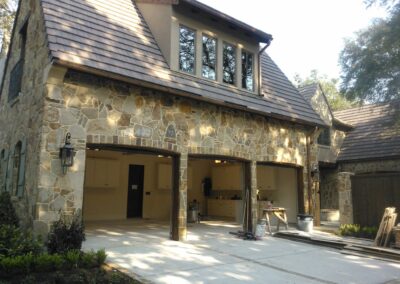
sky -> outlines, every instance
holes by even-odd
[[[354,36],[355,32],[368,26],[375,17],[383,17],[387,14],[384,9],[374,6],[367,9],[362,0],[230,0],[199,0],[199,1],[272,35],[274,39],[266,51],[292,82],[296,72],[303,78],[307,77],[314,68],[322,75],[326,74],[330,78],[340,78],[339,54],[344,45],[344,39]]]

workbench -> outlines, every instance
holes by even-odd
[[[288,229],[288,223],[287,219],[286,210],[285,208],[277,207],[273,207],[269,208],[263,209],[263,215],[265,216],[266,220],[266,224],[268,228],[270,234],[272,235],[270,220],[269,214],[270,215],[271,213],[271,215],[276,217],[278,222],[277,223],[277,231],[279,231],[280,223],[284,224],[286,228],[287,231]]]

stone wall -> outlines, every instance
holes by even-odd
[[[173,95],[76,72],[64,70],[59,72],[59,77],[47,85],[48,92],[44,116],[44,127],[42,134],[41,160],[38,202],[38,221],[44,226],[57,218],[59,209],[72,212],[81,209],[82,203],[86,143],[110,144],[168,150],[180,155],[180,235],[186,234],[187,158],[189,154],[221,155],[250,161],[253,201],[256,205],[256,161],[264,161],[289,164],[298,167],[304,167],[304,200],[307,208],[308,174],[306,164],[306,135],[312,133],[313,129],[291,123],[268,118],[206,103],[174,96]],[[61,175],[58,156],[58,151],[67,132],[71,132],[73,145],[77,151],[75,165],[65,176]],[[316,148],[314,143],[311,155],[312,163],[316,162]],[[254,224],[256,221],[256,206],[254,206]]]
[[[352,173],[344,172],[340,172],[337,176],[338,203],[339,204],[340,220],[340,224],[353,224],[353,213],[352,198],[351,183],[351,179]]]
[[[373,173],[382,172],[400,172],[400,159],[388,159],[386,160],[364,161],[355,162],[351,162],[341,163],[339,167],[340,171],[351,172],[355,174]]]
[[[0,109],[0,152],[2,149],[9,151],[18,141],[26,139],[27,145],[25,172],[25,188],[22,197],[16,197],[14,192],[12,192],[12,198],[16,206],[17,212],[21,220],[21,224],[25,227],[31,227],[34,217],[36,219],[35,212],[37,189],[37,182],[40,147],[40,134],[42,130],[44,99],[44,82],[46,82],[48,70],[45,66],[49,64],[48,51],[44,30],[44,26],[39,2],[34,0],[28,1],[21,1],[15,28],[8,61],[5,71],[5,77],[1,92]],[[21,37],[19,33],[23,25],[28,18],[29,13],[29,20],[27,28],[27,36],[21,93],[16,99],[10,102],[8,100],[10,77],[10,73],[16,63],[20,60],[21,48]],[[2,166],[2,172],[7,166],[7,161]]]
[[[330,169],[320,168],[320,178],[321,176],[320,185],[321,207],[321,209],[339,209],[338,196],[338,180],[337,175],[338,173],[336,169]]]

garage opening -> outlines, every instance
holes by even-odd
[[[124,221],[133,221],[126,223],[132,226],[144,226],[151,223],[165,226],[166,230],[171,231],[171,223],[173,211],[172,199],[173,195],[174,163],[177,158],[175,154],[144,149],[99,145],[88,145],[86,153],[86,164],[83,206],[83,217],[85,224],[90,224],[107,221],[112,224],[124,224]]]
[[[238,160],[225,157],[213,156],[191,155],[188,162],[188,222],[193,223],[196,221],[192,209],[197,206],[199,211],[200,221],[215,222],[215,224],[233,223],[242,225],[248,223],[244,220],[247,216],[244,212],[243,202],[246,196],[246,187],[248,184],[246,170],[247,165],[245,161]]]
[[[281,207],[286,209],[288,223],[297,223],[297,215],[299,212],[299,197],[303,197],[299,192],[301,187],[299,187],[298,175],[299,169],[297,168],[272,164],[267,164],[259,163],[257,166],[258,208],[258,213],[259,219],[263,214],[263,209],[270,207]],[[276,219],[272,218],[271,223],[276,225]]]

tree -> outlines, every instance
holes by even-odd
[[[0,0],[0,30],[1,48],[1,52],[0,57],[2,58],[6,56],[10,42],[12,29],[15,16],[17,7],[17,0]]]
[[[303,86],[315,83],[319,83],[327,99],[330,106],[333,111],[346,109],[352,107],[356,104],[348,100],[339,92],[337,87],[338,83],[338,79],[334,78],[330,78],[326,75],[320,75],[317,70],[312,70],[310,74],[307,78],[303,79],[297,74],[296,74],[294,79],[298,87],[303,87]]]
[[[351,100],[358,100],[362,103],[367,102],[376,102],[392,100],[400,97],[400,0],[366,0],[365,3],[369,6],[376,4],[384,6],[388,9],[389,15],[386,19],[378,19],[373,22],[371,26],[357,33],[355,38],[346,40],[344,49],[340,52],[340,63],[342,70],[342,84],[341,88],[347,98]]]

